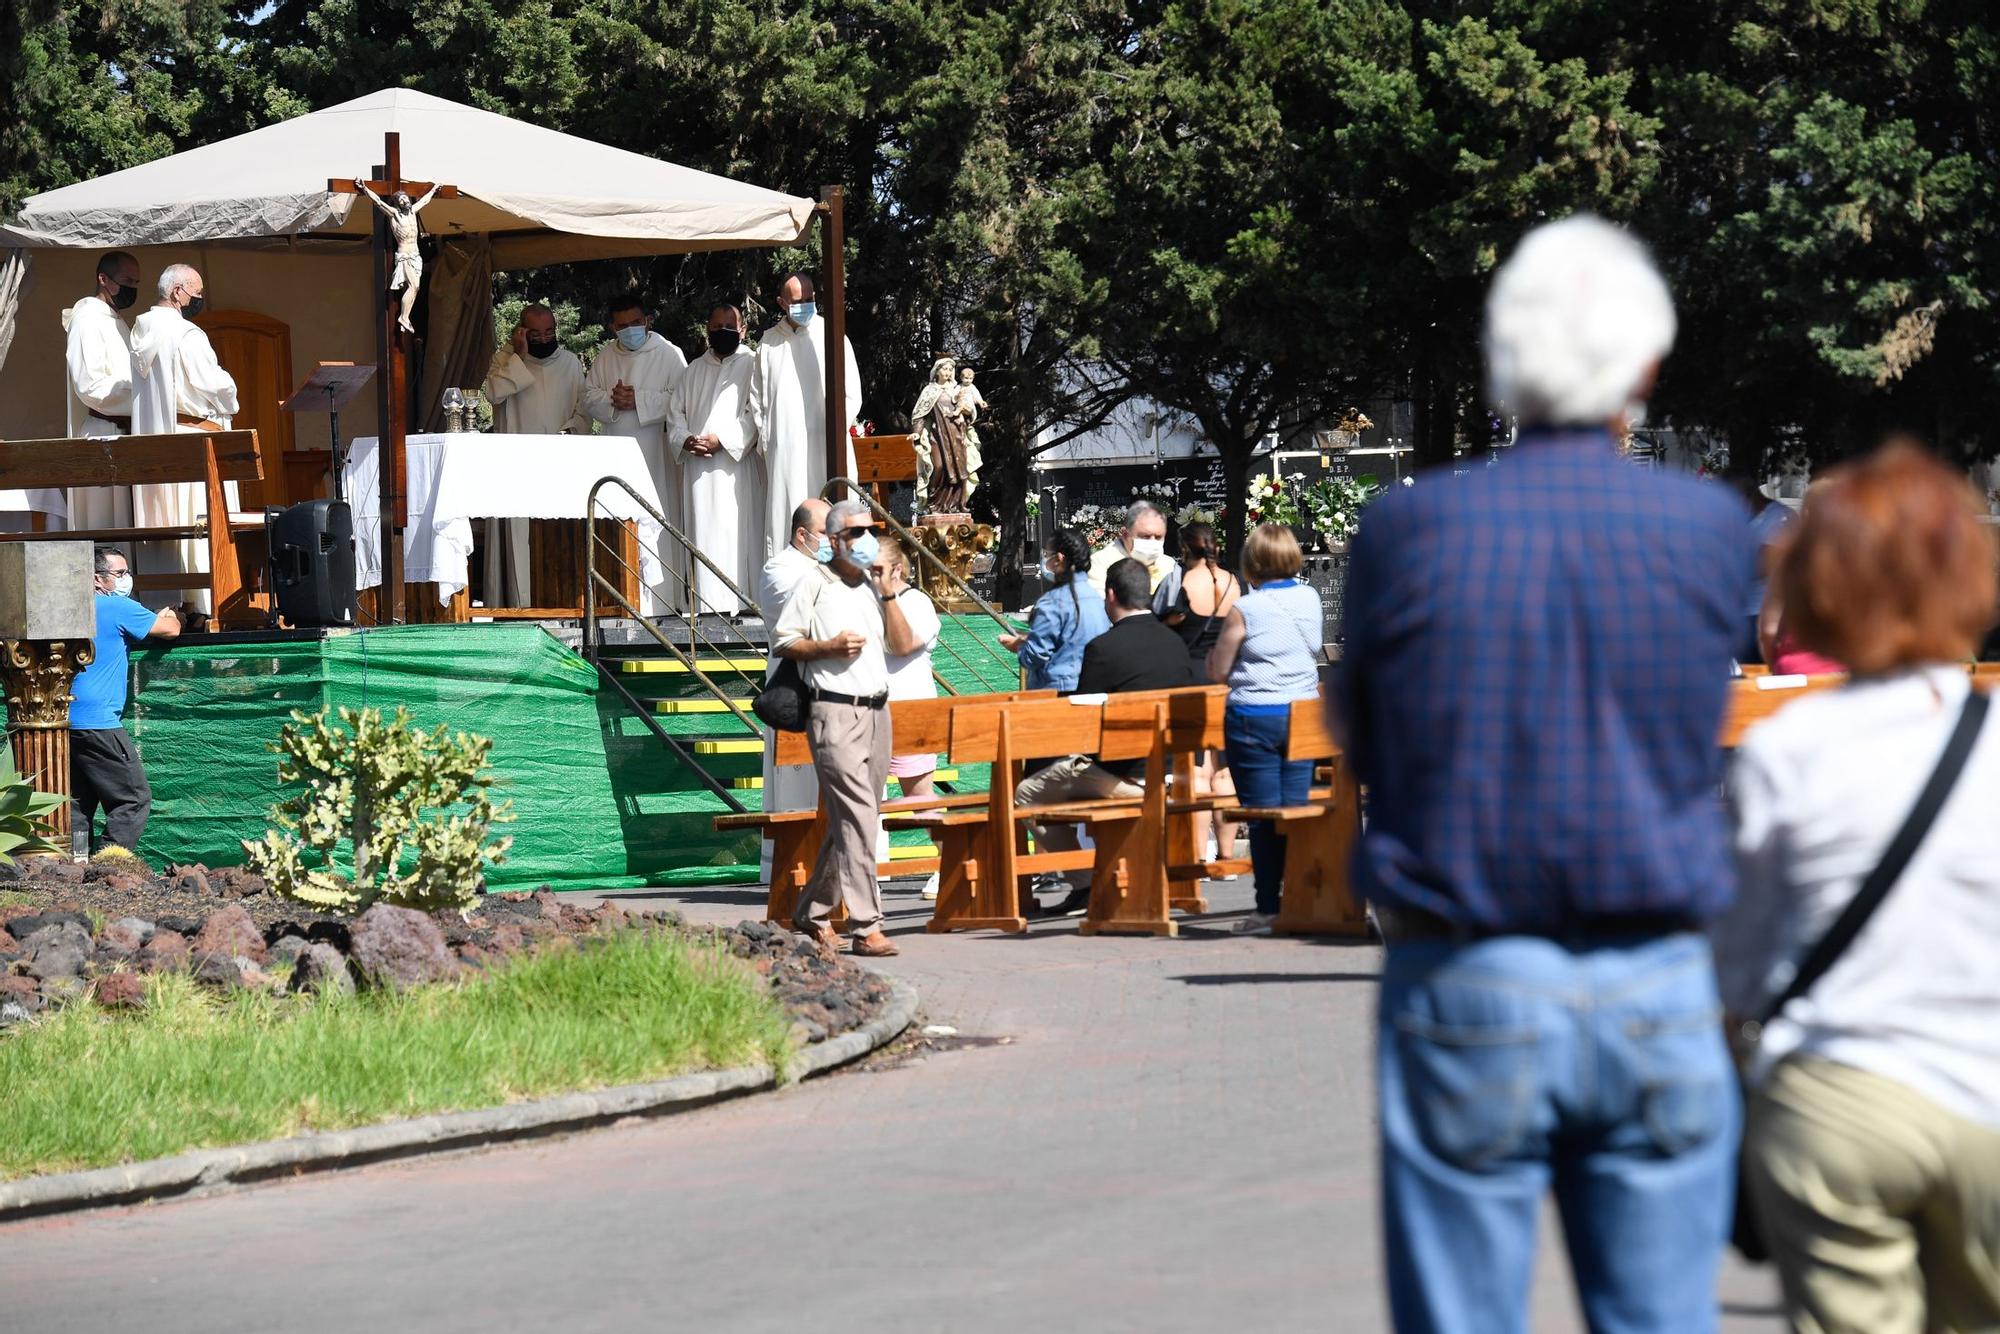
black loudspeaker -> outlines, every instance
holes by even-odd
[[[351,506],[343,501],[320,499],[266,512],[266,527],[273,589],[278,613],[294,627],[352,626],[356,618],[356,577]]]

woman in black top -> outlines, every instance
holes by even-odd
[[[1197,522],[1184,525],[1180,531],[1182,565],[1163,580],[1154,600],[1155,615],[1177,632],[1187,646],[1195,679],[1208,684],[1207,656],[1242,591],[1241,582],[1219,563],[1217,538],[1210,524]],[[1233,858],[1237,827],[1221,820],[1214,821],[1215,848],[1212,854],[1206,851],[1209,815],[1200,812],[1196,818],[1196,845],[1206,857]],[[1225,761],[1218,751],[1204,754],[1196,775],[1198,790],[1232,794],[1235,788]]]

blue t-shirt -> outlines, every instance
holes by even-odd
[[[94,659],[75,680],[69,726],[77,731],[118,728],[127,695],[128,635],[133,642],[143,641],[155,625],[157,613],[128,597],[100,592],[95,595],[96,626]]]

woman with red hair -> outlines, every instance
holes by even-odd
[[[1918,446],[1898,442],[1829,473],[1789,532],[1773,575],[1787,630],[1803,649],[1846,665],[1849,683],[1796,702],[1748,734],[1730,776],[1741,884],[1737,907],[1712,927],[1722,999],[1735,1016],[1767,1015],[1748,1055],[1744,1182],[1779,1271],[1794,1329],[1880,1333],[2000,1328],[2000,819],[2000,727],[1984,726],[1965,663],[1995,618],[1997,549],[1967,482]],[[1871,913],[1844,913],[1866,885],[1889,886]],[[1839,921],[1859,927],[1839,950],[1817,948]]]

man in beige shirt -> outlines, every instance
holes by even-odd
[[[1105,572],[1118,561],[1129,558],[1137,559],[1147,567],[1151,590],[1157,590],[1162,581],[1174,567],[1174,562],[1164,554],[1164,541],[1168,527],[1164,513],[1150,501],[1136,500],[1128,507],[1127,518],[1116,538],[1094,554],[1089,567],[1089,582],[1100,594],[1105,591]]]
[[[786,602],[771,633],[775,653],[798,663],[811,700],[808,735],[826,819],[826,830],[814,869],[794,912],[794,927],[831,951],[839,944],[830,921],[837,901],[846,904],[855,955],[881,958],[900,952],[881,930],[882,910],[875,856],[892,742],[885,654],[913,653],[917,640],[895,598],[904,586],[900,564],[883,565],[868,503],[850,499],[834,504],[825,522],[833,560],[807,576]]]

